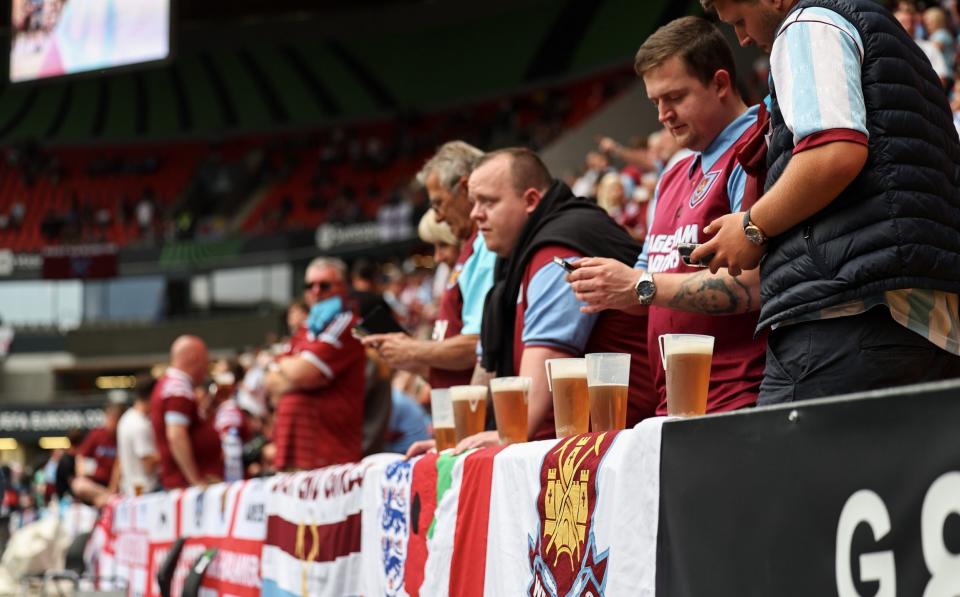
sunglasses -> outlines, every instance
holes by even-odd
[[[317,282],[304,282],[304,289],[307,290],[317,289],[320,292],[326,292],[330,291],[333,287],[332,283],[328,281],[321,281]]]

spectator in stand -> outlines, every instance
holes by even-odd
[[[446,275],[443,281],[443,290],[445,291],[449,284],[454,283],[459,279],[459,275],[455,275],[457,262],[459,258],[463,241],[456,236],[448,225],[437,221],[435,212],[431,209],[421,219],[418,228],[418,235],[423,242],[433,245],[434,249],[434,261],[437,267],[445,266]],[[447,335],[443,333],[434,333],[432,337],[435,340],[442,339]],[[440,296],[440,301],[444,299],[441,292],[434,291],[435,296]],[[434,325],[434,332],[438,332],[438,326]],[[440,327],[450,325],[442,323]]]
[[[602,208],[638,242],[643,242],[646,232],[646,206],[640,204],[633,199],[635,185],[632,179],[627,175],[615,172],[609,172],[601,178],[597,190],[597,197],[598,205]]]
[[[365,345],[375,347],[386,361],[395,368],[428,375],[431,387],[439,389],[470,382],[476,362],[476,348],[481,328],[483,299],[492,284],[495,255],[489,251],[470,216],[471,205],[467,195],[466,182],[475,165],[483,155],[480,150],[461,141],[455,141],[444,144],[416,176],[426,188],[433,207],[431,220],[420,221],[420,237],[438,247],[445,246],[442,256],[438,248],[438,259],[449,259],[454,243],[462,243],[459,256],[441,302],[440,311],[430,340],[418,340],[403,334],[372,335],[364,340]]]
[[[151,238],[152,228],[153,230],[154,215],[156,208],[156,204],[152,188],[146,187],[142,196],[136,206],[136,218],[141,238]]]
[[[76,452],[75,475],[71,483],[71,491],[79,500],[99,508],[106,504],[112,494],[116,493],[118,472],[114,470],[117,457],[117,426],[124,409],[124,404],[112,403],[106,406],[104,410],[105,419],[104,426],[90,431]]]
[[[62,498],[71,494],[71,484],[76,472],[76,465],[77,451],[82,443],[86,435],[85,431],[81,429],[73,429],[66,433],[71,447],[60,457],[55,476],[55,491],[58,496]]]
[[[565,270],[553,262],[556,257],[569,261],[585,256],[612,257],[623,263],[632,263],[641,247],[597,205],[575,196],[563,182],[554,181],[539,157],[526,148],[512,148],[492,152],[483,157],[469,178],[468,187],[473,209],[471,214],[491,251],[498,255],[494,284],[485,302],[481,343],[483,368],[499,376],[521,375],[532,378],[529,394],[528,436],[535,440],[555,437],[552,402],[546,378],[545,361],[552,358],[581,357],[588,352],[616,352],[632,354],[627,421],[628,427],[653,414],[657,402],[646,357],[646,316],[614,311],[595,314],[583,313],[566,280]],[[486,432],[464,440],[457,449],[498,444],[497,432]]]
[[[265,387],[277,406],[273,441],[276,449],[275,466],[277,470],[310,469],[336,464],[358,461],[362,456],[362,430],[364,418],[365,371],[366,359],[363,347],[350,333],[358,320],[347,304],[346,264],[337,259],[321,257],[310,262],[305,273],[306,298],[312,309],[307,322],[292,338],[289,349],[269,367],[265,380]]]
[[[218,438],[210,421],[202,418],[196,388],[207,376],[209,365],[207,348],[203,340],[195,336],[186,335],[178,337],[171,346],[170,365],[157,382],[151,396],[150,416],[160,454],[160,483],[165,490],[215,482],[222,478],[223,460]]]
[[[156,380],[149,376],[142,376],[137,381],[134,390],[134,401],[132,407],[128,409],[120,419],[117,428],[117,441],[118,463],[120,471],[120,489],[124,495],[133,496],[151,492],[158,488],[158,472],[160,457],[158,452],[153,428],[150,421],[150,401]]]
[[[10,227],[16,230],[21,227],[26,214],[26,208],[24,202],[18,199],[12,203],[10,210]]]
[[[243,463],[243,444],[250,437],[246,414],[240,406],[236,396],[237,380],[244,373],[238,363],[221,360],[212,367],[213,381],[215,387],[213,404],[210,409],[214,423],[214,427],[220,439],[224,461],[223,479],[227,482],[241,481],[245,476],[245,467]]]
[[[654,170],[656,166],[651,146],[653,135],[647,139],[647,147],[626,146],[622,145],[610,137],[601,137],[598,142],[598,146],[601,152],[609,156],[620,160],[630,166],[638,168],[642,171]]]
[[[415,442],[429,441],[430,435],[429,425],[430,419],[422,407],[414,397],[427,388],[420,377],[412,373],[401,371],[394,378],[392,385],[392,404],[384,451],[404,454]]]
[[[606,154],[600,151],[589,151],[586,157],[585,163],[586,167],[585,171],[574,183],[572,187],[572,193],[578,197],[594,198],[596,195],[596,187],[599,181],[610,169],[610,165],[609,160]]]
[[[309,308],[305,300],[299,299],[290,303],[287,309],[286,322],[288,331],[292,335],[306,323],[309,315]]]
[[[766,372],[757,403],[772,404],[960,376],[960,234],[960,146],[947,99],[934,72],[911,38],[881,5],[864,1],[817,0],[815,8],[794,0],[749,3],[726,0],[700,0],[706,10],[714,7],[721,21],[732,25],[742,45],[754,44],[771,53],[771,114],[765,163],[769,164],[764,194],[745,212],[722,216],[704,230],[715,235],[691,254],[693,261],[711,254],[710,271],[725,267],[733,274],[760,268],[762,302],[758,331],[770,328]]]
[[[643,79],[648,95],[658,108],[660,118],[686,148],[696,151],[664,172],[660,180],[650,235],[633,268],[611,259],[582,259],[569,277],[577,297],[588,304],[587,310],[621,309],[649,313],[647,334],[649,355],[659,355],[658,336],[669,333],[707,334],[715,337],[707,412],[721,412],[754,405],[764,373],[765,337],[754,338],[759,306],[759,277],[756,270],[735,278],[724,271],[717,274],[682,263],[676,249],[677,239],[696,244],[705,240],[704,228],[719,215],[739,212],[743,207],[747,178],[735,155],[738,145],[752,134],[759,108],[746,108],[735,85],[736,75],[732,52],[720,32],[705,19],[684,16],[660,28],[647,39],[636,54],[636,70]],[[666,374],[658,357],[651,364],[659,397],[658,414],[666,414]]]
[[[366,317],[373,309],[378,307],[389,310],[388,306],[379,290],[378,275],[378,269],[376,265],[367,259],[357,259],[351,269],[351,297],[357,307],[361,318]]]
[[[942,85],[946,86],[948,80],[953,77],[948,69],[944,56],[939,47],[931,41],[920,38],[915,38],[914,40],[927,57],[936,74],[940,77]],[[918,15],[915,6],[912,4],[900,2],[894,14],[895,17],[909,34],[912,36],[916,26]]]
[[[940,6],[933,6],[924,11],[922,19],[924,27],[927,32],[927,39],[941,54],[946,67],[948,83],[953,82],[956,59],[956,43],[953,35],[947,27],[947,14]]]

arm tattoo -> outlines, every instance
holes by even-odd
[[[669,306],[675,309],[712,315],[734,314],[752,311],[750,290],[738,278],[727,275],[721,276],[712,276],[709,271],[702,271],[692,275],[682,282],[676,294],[669,302]]]

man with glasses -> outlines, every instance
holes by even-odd
[[[376,334],[363,339],[365,345],[377,348],[381,355],[392,367],[426,375],[433,389],[470,383],[476,362],[476,347],[480,333],[484,298],[493,281],[492,273],[496,255],[489,251],[470,216],[472,206],[467,196],[466,181],[484,152],[462,141],[452,141],[443,145],[418,173],[417,180],[426,188],[437,223],[445,223],[462,244],[460,254],[449,279],[431,340],[416,340],[404,334]]]
[[[275,466],[277,470],[313,469],[336,464],[359,461],[362,456],[362,432],[364,409],[366,355],[362,346],[349,332],[357,324],[357,318],[347,305],[346,265],[338,259],[320,257],[310,262],[305,274],[305,299],[311,310],[307,322],[292,337],[289,349],[272,364],[265,379],[265,385],[276,405],[274,440],[276,451]]]

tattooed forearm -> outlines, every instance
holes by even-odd
[[[713,315],[734,314],[748,312],[753,308],[750,289],[737,278],[725,274],[721,275],[713,275],[708,271],[704,270],[690,276],[682,282],[674,295],[668,303],[669,307],[680,310]]]

